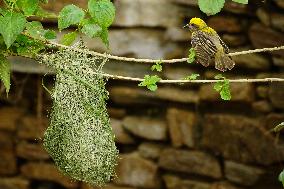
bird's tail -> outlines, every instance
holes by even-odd
[[[215,68],[223,72],[227,71],[227,69],[230,70],[234,67],[235,63],[231,58],[231,57],[227,56],[229,55],[224,53],[225,52],[219,51],[221,52],[217,52],[215,56]]]

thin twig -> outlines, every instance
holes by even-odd
[[[253,83],[270,82],[284,82],[284,78],[264,78],[262,79],[227,79],[232,83]],[[177,84],[178,83],[215,83],[221,80],[161,80],[157,83]],[[141,82],[145,80],[141,78],[128,77],[115,75],[107,74],[103,74],[104,77],[114,79],[132,81],[134,81]]]
[[[175,63],[186,62],[187,60],[187,58],[174,59],[167,60],[155,59],[141,59],[124,57],[107,54],[104,53],[104,54],[98,52],[92,51],[89,50],[87,53],[90,55],[97,56],[110,59],[121,61],[133,62],[146,63],[155,63],[159,61],[159,62],[166,63]],[[229,53],[229,56],[236,56],[240,55],[256,53],[273,51],[282,50],[284,50],[284,46],[280,46],[278,47],[266,48],[250,50],[237,52],[231,53]],[[49,41],[46,41],[46,43],[54,46],[66,49],[71,49],[78,52],[82,52],[86,53],[86,51],[81,49],[68,46]]]
[[[255,83],[274,82],[284,82],[284,78],[264,78],[260,79],[229,79],[229,82],[234,83]],[[184,80],[178,79],[180,80],[161,80],[157,83],[179,84],[178,83],[182,84],[183,83],[215,83],[219,81],[220,80]],[[141,82],[145,80],[142,78],[131,77],[115,75],[104,73],[102,75],[107,78],[121,80]],[[41,55],[37,55],[37,57],[34,57],[26,55],[21,55],[22,57],[34,59],[38,59],[42,58]],[[20,56],[14,53],[10,55],[16,56]],[[91,74],[100,74],[95,72],[94,72]]]

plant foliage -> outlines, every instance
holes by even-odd
[[[155,71],[161,72],[162,70],[162,64],[161,66],[162,62],[161,60],[159,61],[157,61],[153,66],[152,64],[151,70],[153,71],[157,70]]]
[[[25,17],[20,13],[11,12],[7,12],[3,17],[0,17],[0,23],[1,27],[0,28],[0,32],[4,39],[5,43],[8,49],[12,44],[13,44],[19,34],[23,31],[25,27],[26,21]],[[6,27],[3,27],[4,26]]]
[[[85,12],[80,8],[74,5],[67,5],[60,11],[58,19],[58,26],[59,30],[62,30],[69,27],[69,26],[79,24],[83,19],[85,15]]]
[[[78,35],[78,32],[76,31],[72,32],[71,32],[64,35],[60,42],[65,45],[70,46],[76,39]]]
[[[196,80],[198,76],[199,78],[200,74],[192,73],[192,74],[184,78],[184,80]]]
[[[6,89],[6,90],[7,96],[10,89],[10,63],[7,59],[3,54],[0,54],[0,79],[3,83]]]
[[[99,26],[103,28],[107,28],[111,25],[114,20],[115,16],[115,8],[111,1],[109,0],[89,0],[88,5],[89,12],[92,17]]]
[[[39,0],[17,0],[17,2],[16,2],[18,7],[23,11],[25,16],[32,16],[38,8],[39,4]]]
[[[225,77],[220,74],[218,74],[219,75],[215,76],[215,79],[221,80],[217,82],[214,85],[214,89],[218,92],[219,92],[220,95],[223,100],[231,100],[230,85],[229,80],[225,78]]]
[[[56,37],[56,33],[54,31],[48,30],[44,30],[44,29],[41,23],[37,21],[31,21],[33,22],[28,22],[26,25],[26,30],[27,34],[28,34],[32,37],[36,39],[55,39]]]
[[[224,6],[225,2],[225,0],[198,0],[198,4],[201,11],[208,15],[212,15],[216,14],[221,11],[221,10]],[[231,0],[237,3],[246,4],[248,4],[248,0]]]
[[[139,82],[138,86],[143,87],[147,87],[147,89],[149,89],[151,91],[156,91],[158,87],[157,86],[157,82],[161,80],[161,78],[156,75],[152,76],[148,75],[145,75],[144,79],[140,84]]]
[[[44,49],[44,41],[54,39],[56,38],[56,33],[51,30],[45,30],[41,23],[42,22],[35,21],[27,22],[27,17],[32,16],[37,16],[43,18],[54,18],[57,16],[52,13],[50,13],[41,8],[41,4],[48,3],[48,0],[4,0],[4,7],[0,7],[0,25],[6,27],[0,27],[0,49],[6,53],[15,53],[21,55],[35,55]],[[60,12],[58,16],[58,27],[60,31],[74,25],[77,27],[76,31],[65,34],[61,40],[61,43],[65,45],[71,45],[76,39],[79,32],[81,32],[92,38],[99,37],[106,46],[109,47],[108,32],[108,28],[113,22],[115,15],[115,8],[113,4],[110,0],[89,0],[87,12],[79,7],[71,4],[64,7]],[[10,79],[2,79],[2,83],[5,80],[4,86],[10,86]],[[1,73],[7,73],[7,70],[0,70]],[[5,59],[5,63],[9,60]],[[1,69],[4,69],[2,64]]]

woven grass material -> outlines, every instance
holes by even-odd
[[[50,124],[44,135],[44,147],[53,159],[60,170],[65,174],[77,180],[83,181],[93,185],[101,186],[110,181],[114,173],[114,169],[116,165],[118,154],[114,141],[114,135],[111,128],[105,102],[108,98],[108,93],[105,87],[105,80],[102,75],[102,66],[106,60],[98,57],[88,57],[87,53],[79,53],[69,49],[57,51],[55,54],[44,55],[40,62],[54,68],[57,72],[54,90],[52,91],[53,107],[50,116]],[[84,48],[80,42],[75,47]]]

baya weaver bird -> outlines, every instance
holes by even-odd
[[[229,49],[225,43],[224,43],[215,30],[207,26],[205,22],[201,19],[199,18],[192,18],[188,24],[184,27],[188,27],[189,29],[192,33],[192,37],[191,44],[193,48],[195,51],[196,57],[196,61],[204,66],[208,67],[210,63],[214,61],[215,63],[215,68],[221,71],[231,70],[234,66],[235,64],[233,60],[228,56],[229,50]]]

